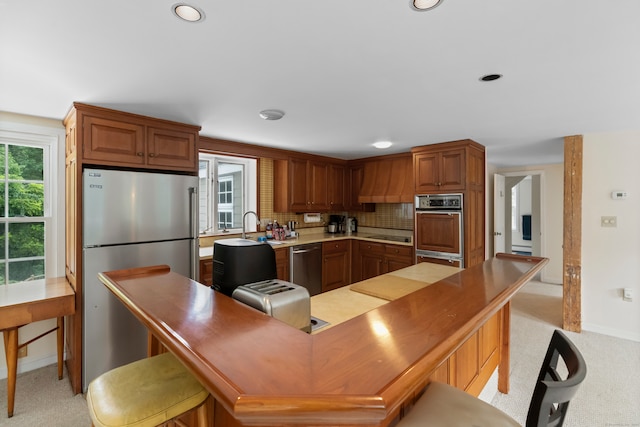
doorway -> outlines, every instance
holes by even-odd
[[[544,222],[542,212],[544,212],[544,171],[532,171],[528,170],[494,174],[494,253],[502,252],[545,257],[544,248]],[[539,280],[544,281],[544,269]]]

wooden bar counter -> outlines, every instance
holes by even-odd
[[[456,354],[467,350],[469,339],[482,332],[483,326],[492,319],[498,319],[499,341],[497,355],[492,359],[499,363],[499,387],[504,393],[508,390],[509,338],[509,302],[513,295],[547,263],[545,258],[499,255],[484,263],[456,273],[416,291],[383,304],[349,320],[309,335],[161,266],[101,273],[100,279],[149,329],[169,350],[181,360],[211,393],[215,401],[215,426],[255,425],[260,426],[392,426],[411,405],[431,377],[443,378],[456,381]],[[473,346],[482,354],[481,341]]]

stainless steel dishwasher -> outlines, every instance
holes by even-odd
[[[290,281],[295,284],[305,287],[311,296],[321,293],[322,289],[322,243],[312,243],[294,246],[291,249],[290,276]]]

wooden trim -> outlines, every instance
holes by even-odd
[[[268,158],[276,160],[286,160],[292,157],[308,160],[324,161],[330,163],[344,165],[348,164],[346,160],[294,151],[262,146],[239,142],[213,138],[204,136],[200,136],[199,141],[199,151],[214,154],[222,154],[253,158]]]
[[[581,241],[582,205],[583,139],[582,135],[564,137],[564,178],[563,253],[563,329],[574,332],[581,332]]]
[[[500,353],[500,361],[498,367],[498,391],[505,394],[509,393],[510,384],[509,380],[510,370],[510,335],[511,329],[510,325],[511,313],[511,301],[508,301],[502,308],[499,349]]]

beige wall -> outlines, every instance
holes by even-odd
[[[640,131],[630,132],[592,134],[584,135],[583,150],[582,247],[582,308],[584,329],[609,335],[640,341],[640,166]],[[601,227],[601,216],[617,216],[617,228]],[[634,293],[633,302],[622,301],[622,289],[626,287],[632,288]],[[613,200],[611,194],[615,189],[629,192],[628,198],[624,200]]]

